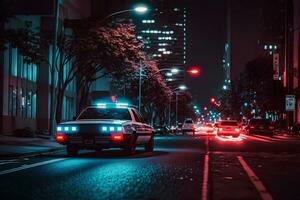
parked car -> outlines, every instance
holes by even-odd
[[[262,135],[273,136],[274,132],[274,126],[271,121],[272,120],[264,119],[250,119],[249,123],[248,124],[247,129],[249,134],[258,134]]]
[[[220,136],[227,136],[238,137],[240,134],[240,128],[238,122],[235,120],[222,120],[217,127],[217,135]]]
[[[183,134],[187,133],[188,132],[192,132],[194,136],[196,127],[195,125],[193,121],[193,120],[188,118],[187,120],[186,118],[182,126],[182,130],[181,130]]]

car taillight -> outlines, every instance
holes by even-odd
[[[235,128],[235,131],[238,132],[241,130],[239,128]]]
[[[273,126],[269,126],[269,129],[273,130],[275,128]]]
[[[123,134],[112,134],[112,139],[115,141],[122,141],[123,139]]]
[[[61,134],[59,133],[57,134],[56,135],[56,141],[59,142],[63,142],[64,141],[66,137],[65,134]]]

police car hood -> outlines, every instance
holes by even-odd
[[[132,121],[126,120],[116,120],[108,119],[94,120],[90,119],[92,120],[78,120],[66,122],[60,123],[60,125],[71,125],[75,124],[73,125],[89,124],[110,124],[123,125],[128,123]]]

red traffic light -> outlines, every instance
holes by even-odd
[[[200,74],[200,68],[198,67],[191,67],[187,69],[187,73],[188,73],[192,76],[199,76]]]
[[[215,98],[211,98],[210,101],[212,103],[216,103],[216,99]]]

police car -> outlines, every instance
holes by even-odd
[[[135,153],[136,146],[143,145],[146,151],[149,152],[153,151],[154,145],[154,131],[151,126],[147,125],[144,121],[140,113],[134,108],[125,103],[99,103],[96,105],[85,108],[74,121],[60,123],[57,128],[56,137],[56,141],[61,144],[66,145],[67,154],[70,156],[77,156],[79,149],[90,149],[98,151],[109,148],[120,148],[125,149],[130,156]]]

